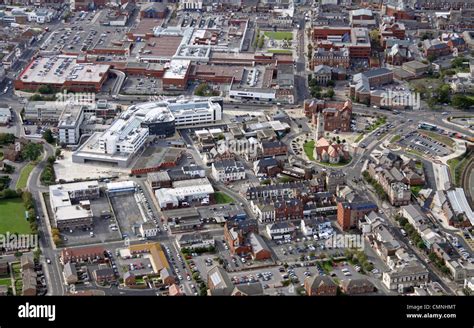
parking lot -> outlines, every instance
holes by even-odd
[[[71,18],[69,23],[62,27],[52,32],[49,37],[45,40],[40,49],[46,51],[63,51],[69,53],[78,53],[98,46],[110,44],[112,40],[120,38],[125,35],[126,28],[115,26],[107,26],[99,23],[101,15],[105,15],[106,11],[97,12],[96,11],[85,12],[77,13]]]
[[[411,133],[401,139],[399,143],[404,146],[430,156],[437,156],[442,157],[450,154],[451,152],[445,145],[438,141],[432,139],[419,133],[415,132],[411,132]]]
[[[126,258],[121,257],[117,257],[116,265],[118,271],[122,276],[126,272],[131,272],[137,276],[141,276],[151,274],[155,273],[154,272],[149,258],[148,258],[142,254],[135,254],[134,257]]]
[[[93,228],[88,230],[77,230],[62,231],[63,242],[65,246],[81,245],[85,244],[102,243],[113,241],[121,239],[120,232],[111,230],[109,226],[115,222],[115,218],[107,219],[101,219],[100,216],[103,211],[110,212],[110,207],[106,197],[102,197],[98,199],[90,200],[91,204],[91,209],[94,216],[93,219]]]
[[[121,92],[123,94],[131,94],[148,95],[155,94],[158,92],[162,91],[162,81],[153,77],[141,76],[128,76],[125,81],[122,87]]]
[[[123,237],[138,238],[137,234],[139,234],[139,229],[140,224],[144,222],[133,193],[122,195],[117,195],[109,198],[114,210],[119,227]]]

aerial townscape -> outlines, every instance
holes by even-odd
[[[187,0],[0,0],[0,279],[0,295],[5,296],[278,296],[333,296],[346,295],[411,296],[474,296],[474,1],[449,0]]]

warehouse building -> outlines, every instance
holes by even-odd
[[[35,59],[20,73],[19,77],[14,84],[16,90],[35,91],[40,87],[45,85],[50,86],[55,90],[60,90],[65,89],[69,91],[86,92],[84,91],[99,92],[101,88],[108,76],[110,65],[85,63],[78,63],[76,56],[57,55],[59,56],[41,57]]]

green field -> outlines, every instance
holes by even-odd
[[[7,286],[11,286],[11,278],[9,277],[7,278],[0,278],[0,285]]]
[[[7,233],[5,232],[27,234],[31,232],[29,221],[26,220],[25,215],[25,209],[22,200],[19,198],[15,199],[0,200],[0,233]]]
[[[288,39],[292,40],[293,35],[292,32],[264,32],[264,35],[269,38],[272,39],[277,40],[281,40]]]
[[[422,159],[425,155],[419,151],[414,149],[406,148],[405,151],[405,152],[421,157]]]
[[[314,154],[315,142],[314,140],[306,142],[303,146],[304,152],[305,152],[309,160],[315,160],[314,158]]]
[[[32,163],[28,163],[21,171],[19,178],[16,185],[16,189],[22,189],[26,188],[28,178],[35,166],[36,165]]]
[[[396,135],[392,137],[390,141],[392,143],[394,143],[400,140],[401,138],[401,136],[400,135]]]
[[[355,139],[355,143],[356,143],[362,140],[365,134],[364,133],[360,133],[362,134],[359,134],[357,138]]]
[[[269,53],[282,54],[292,54],[292,50],[282,49],[269,49],[268,51]]]
[[[419,193],[423,188],[422,186],[411,186],[410,189],[413,194],[417,197]]]
[[[221,192],[217,192],[214,194],[215,198],[217,204],[225,204],[230,203],[234,201],[234,199],[227,195]]]

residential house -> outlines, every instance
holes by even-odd
[[[363,278],[361,279],[353,279],[343,280],[341,283],[341,288],[344,293],[348,295],[360,295],[373,293],[376,289],[373,283],[368,280],[369,279]]]
[[[67,284],[74,284],[78,282],[78,276],[75,264],[69,262],[64,265],[63,274],[65,280]]]
[[[215,161],[212,165],[212,175],[216,181],[223,182],[227,182],[241,180],[245,179],[246,175],[245,168],[242,162],[233,160],[224,160],[222,161]]]
[[[267,234],[272,240],[287,239],[291,239],[294,235],[296,228],[294,224],[290,222],[278,222],[270,224],[266,225],[266,230]]]
[[[304,283],[304,287],[308,296],[336,296],[338,287],[336,283],[328,276],[315,275],[317,276],[306,277]]]

